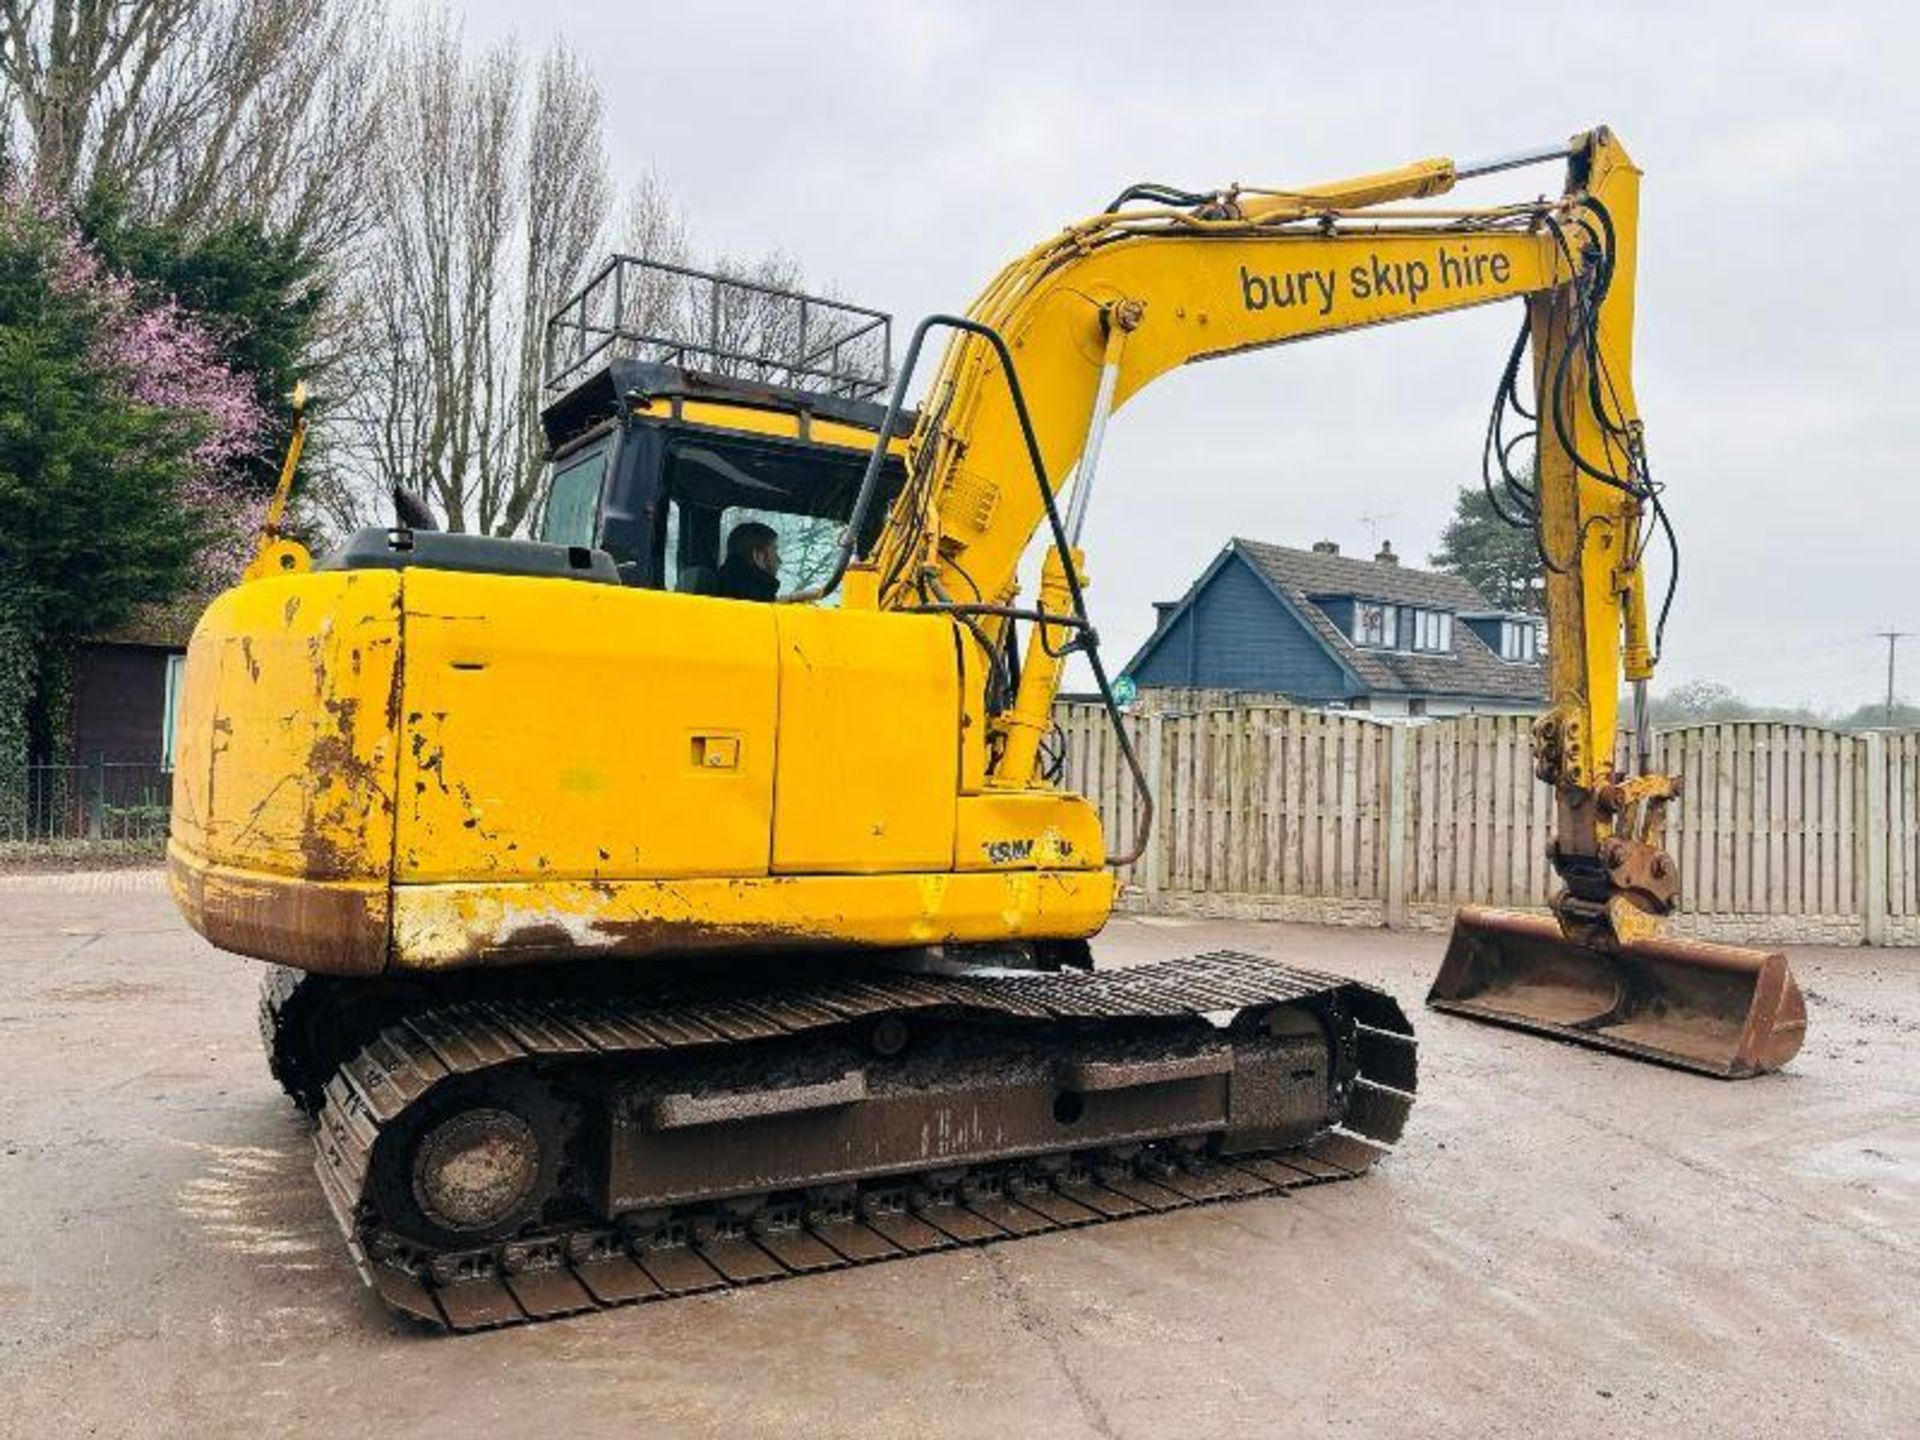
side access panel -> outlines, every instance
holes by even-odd
[[[773,607],[567,581],[414,570],[405,579],[406,652],[396,880],[403,885],[455,880],[660,879],[765,875],[773,806],[776,687]]]
[[[905,871],[947,872],[953,865],[959,757],[959,662],[950,622],[937,617],[786,606],[778,607],[780,681],[778,757],[771,866],[776,874],[862,874]]]

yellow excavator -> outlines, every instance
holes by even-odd
[[[1395,1001],[1374,988],[1238,952],[1098,971],[1087,947],[1115,904],[1112,856],[1092,807],[1060,782],[1048,735],[1064,663],[1083,655],[1111,713],[1146,822],[1152,808],[1089,623],[1081,538],[1109,416],[1155,377],[1190,361],[1513,299],[1525,309],[1488,428],[1489,483],[1503,512],[1535,533],[1548,580],[1551,707],[1535,727],[1538,773],[1558,796],[1554,916],[1462,912],[1432,1004],[1729,1077],[1778,1067],[1799,1048],[1805,1009],[1780,956],[1661,938],[1677,892],[1662,825],[1680,783],[1636,761],[1614,763],[1621,677],[1642,706],[1655,661],[1642,558],[1667,529],[1629,382],[1639,173],[1607,130],[1470,166],[1439,160],[1306,190],[1133,188],[1005,267],[967,313],[922,321],[895,373],[884,315],[616,256],[550,323],[549,467],[537,540],[444,533],[417,501],[317,562],[272,524],[248,578],[211,605],[191,641],[179,725],[169,877],[180,910],[215,946],[269,962],[261,1018],[273,1072],[316,1122],[317,1174],[361,1272],[389,1305],[436,1326],[476,1329],[1289,1188],[1360,1174],[1400,1136],[1416,1086],[1413,1032]],[[1563,195],[1482,209],[1436,204],[1460,179],[1550,161],[1566,164]],[[664,283],[701,295],[707,328],[660,319]],[[938,335],[945,353],[910,412],[921,351]],[[1020,563],[1037,535],[1043,558],[1034,595],[1022,599]],[[729,585],[742,564],[758,566],[772,604]]]

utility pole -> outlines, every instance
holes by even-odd
[[[1893,726],[1896,700],[1895,679],[1895,671],[1897,643],[1900,638],[1909,638],[1912,632],[1901,632],[1891,630],[1876,633],[1878,638],[1884,638],[1888,643],[1887,684],[1885,711],[1885,722],[1888,727]]]

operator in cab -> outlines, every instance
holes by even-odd
[[[776,598],[779,588],[778,574],[781,560],[776,532],[764,523],[744,520],[732,529],[726,543],[726,559],[715,574],[711,593],[718,597],[770,602]]]

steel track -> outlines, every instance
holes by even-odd
[[[1365,1173],[1399,1136],[1412,1103],[1417,1067],[1412,1029],[1395,1000],[1370,987],[1246,954],[1223,952],[1125,970],[974,979],[875,974],[762,987],[749,992],[458,1002],[425,1010],[387,1028],[328,1082],[316,1134],[316,1172],[362,1276],[393,1309],[433,1326],[465,1332],[778,1279],[1346,1179]],[[1013,1023],[1180,1020],[1280,1005],[1304,1005],[1340,1018],[1339,1122],[1300,1145],[1262,1153],[1214,1156],[1202,1136],[1107,1151],[1074,1150],[875,1179],[832,1190],[684,1207],[636,1226],[583,1224],[467,1250],[429,1250],[386,1229],[372,1199],[371,1171],[380,1136],[443,1083],[518,1066],[722,1052],[725,1047],[870,1023],[890,1015]]]

